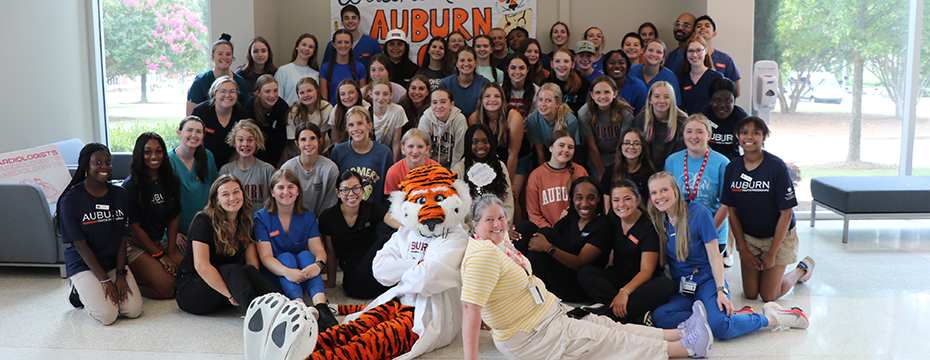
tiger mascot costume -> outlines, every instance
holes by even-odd
[[[376,254],[372,265],[375,278],[386,286],[394,286],[360,311],[347,316],[343,324],[318,333],[316,321],[316,309],[291,301],[279,294],[270,294],[257,298],[250,304],[245,320],[244,330],[246,359],[411,359],[450,343],[460,333],[462,318],[460,268],[469,237],[460,224],[471,206],[468,184],[456,178],[456,174],[440,166],[434,165],[414,168],[390,196],[392,217],[403,224]],[[351,306],[340,306],[339,313],[358,309]]]

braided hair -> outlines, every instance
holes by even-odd
[[[56,204],[56,213],[54,222],[56,227],[56,230],[60,235],[61,231],[61,226],[60,209],[62,201],[66,195],[78,184],[84,181],[87,177],[87,172],[90,167],[90,159],[93,154],[99,151],[104,151],[108,154],[111,154],[107,146],[96,142],[85,145],[79,153],[78,166],[74,176],[59,197],[58,201]],[[107,183],[108,195],[112,198],[112,192],[110,191],[111,184]]]
[[[469,185],[471,196],[476,199],[481,194],[486,194],[490,193],[496,195],[502,199],[507,195],[508,185],[505,176],[507,174],[501,166],[501,163],[497,156],[497,145],[496,140],[489,128],[481,124],[472,124],[466,131],[464,138],[464,142],[466,149],[464,156],[464,170],[463,178]],[[480,188],[471,184],[467,172],[476,162],[481,162],[490,166],[497,175],[491,183]],[[488,140],[489,150],[486,156],[483,160],[477,160],[471,149],[471,145],[474,140],[475,133],[479,131],[483,131]]]
[[[128,181],[137,191],[137,199],[130,199],[138,204],[140,218],[144,220],[151,212],[151,201],[153,194],[152,180],[144,157],[146,144],[151,140],[157,141],[163,152],[163,159],[158,169],[158,178],[165,186],[165,202],[170,219],[179,214],[181,209],[180,198],[180,190],[181,186],[178,177],[174,174],[172,166],[167,156],[167,148],[163,139],[159,134],[152,132],[144,132],[137,139],[132,154],[132,159],[130,165],[130,177]]]
[[[333,47],[329,61],[329,65],[326,78],[332,83],[332,79],[334,68],[337,64],[336,60],[337,58],[337,53],[335,46],[336,37],[340,35],[348,35],[350,38],[350,43],[354,43],[354,39],[352,33],[345,29],[340,29],[335,32],[332,37]],[[355,59],[351,45],[348,54],[350,71],[352,79],[356,81],[362,80],[358,76],[355,64]]]

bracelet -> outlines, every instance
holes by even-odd
[[[164,251],[162,251],[156,254],[152,254],[152,257],[156,259],[159,259],[164,256]]]
[[[325,262],[324,262],[321,260],[317,261],[314,263],[316,264],[320,267],[320,271],[323,272],[325,269]]]
[[[232,295],[231,294],[228,298],[228,300],[234,300]]]
[[[111,282],[111,279],[109,278],[105,279],[107,280],[98,281],[102,284],[104,284],[108,282]]]
[[[620,292],[621,291],[625,293],[629,296],[631,295],[631,292],[624,288],[620,288]]]

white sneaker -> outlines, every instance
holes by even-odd
[[[772,315],[776,318],[777,324],[769,327],[778,327],[802,329],[807,329],[810,325],[809,320],[804,312],[800,308],[794,307],[785,311],[777,302],[768,302],[763,305],[763,315]]]
[[[815,261],[809,256],[807,256],[799,262],[797,266],[799,268],[805,269],[806,273],[798,279],[798,283],[805,283],[811,278],[813,270],[815,266]]]
[[[681,342],[688,352],[690,358],[699,358],[708,357],[712,354],[713,336],[712,331],[707,321],[706,310],[702,302],[699,300],[694,302],[692,316],[677,327],[682,330],[682,338]]]
[[[734,258],[732,254],[727,254],[726,256],[722,256],[723,264],[726,268],[732,267],[734,264]]]

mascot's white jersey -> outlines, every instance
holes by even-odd
[[[386,286],[397,284],[366,306],[365,311],[399,296],[404,305],[414,306],[414,325],[413,330],[419,337],[411,351],[396,359],[410,359],[448,344],[461,332],[462,317],[460,268],[468,241],[468,235],[459,224],[454,224],[444,236],[426,237],[404,226],[399,229],[375,256],[372,267],[375,278]],[[345,323],[358,317],[361,313],[346,316]]]

